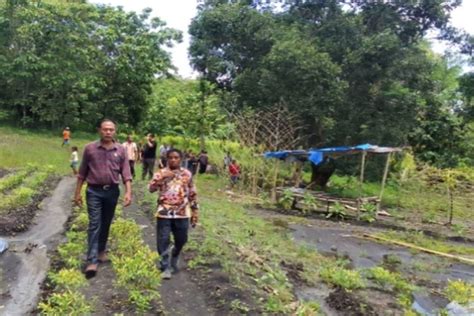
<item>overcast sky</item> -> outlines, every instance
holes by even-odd
[[[178,68],[178,73],[185,78],[193,77],[193,72],[189,62],[188,56],[189,36],[187,32],[191,20],[196,14],[197,0],[90,0],[90,2],[108,4],[115,6],[121,6],[128,10],[140,12],[144,8],[149,7],[153,9],[153,16],[157,16],[167,22],[168,26],[182,31],[183,35],[183,42],[171,49],[172,57],[174,65]],[[464,0],[462,6],[456,9],[452,14],[452,23],[457,27],[465,30],[474,35],[474,20],[473,16],[474,10],[474,0]],[[434,50],[441,53],[445,50],[445,46],[440,43],[433,43]]]

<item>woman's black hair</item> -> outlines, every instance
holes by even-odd
[[[182,151],[178,150],[180,149],[173,148],[169,150],[168,150],[166,154],[166,157],[169,157],[170,154],[173,153],[173,152],[178,154],[181,160],[183,158],[183,154]]]

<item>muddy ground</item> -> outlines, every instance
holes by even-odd
[[[184,249],[179,262],[180,273],[173,275],[172,280],[163,280],[160,290],[164,310],[167,315],[188,315],[192,316],[209,315],[241,315],[241,311],[233,309],[231,304],[234,300],[239,301],[240,306],[245,306],[245,314],[250,315],[259,315],[261,312],[258,305],[250,295],[242,290],[233,286],[228,274],[224,272],[218,263],[213,264],[195,269],[188,268],[188,263],[196,254],[188,250]],[[139,207],[134,205],[128,208],[124,209],[124,216],[134,219],[143,229],[143,238],[146,244],[152,249],[156,249],[156,230],[155,226],[156,220],[153,216],[155,205],[144,204]],[[190,229],[190,234],[189,239],[199,239],[204,232],[198,228],[194,229]]]
[[[36,214],[41,207],[41,203],[57,185],[60,179],[55,176],[50,176],[45,182],[41,188],[33,197],[32,202],[25,206],[5,211],[0,214],[0,236],[4,235],[14,235],[17,233],[27,231],[30,226],[34,222]]]
[[[281,226],[287,226],[296,242],[315,249],[324,255],[343,259],[348,261],[348,267],[360,269],[368,268],[380,265],[390,270],[399,272],[412,283],[418,286],[419,290],[414,295],[415,301],[413,307],[423,315],[435,315],[438,310],[445,307],[449,302],[440,294],[449,279],[461,279],[474,283],[474,266],[464,264],[427,254],[410,251],[406,248],[378,243],[360,237],[365,233],[377,233],[384,230],[377,228],[360,226],[342,222],[336,222],[311,218],[300,220],[296,222],[290,217],[277,213],[260,209],[253,212],[257,215],[266,218],[274,224]],[[339,290],[332,291],[324,287],[315,289],[297,285],[296,291],[301,298],[315,300],[322,303],[323,310],[330,315],[370,315],[374,313],[378,315],[399,315],[400,313],[391,294],[376,290],[369,285],[368,289],[356,291],[352,293],[344,293]],[[363,311],[357,312],[352,302],[364,302],[368,304]]]
[[[70,199],[75,183],[74,178],[63,178],[50,196],[42,202],[34,222],[28,231],[5,238],[11,247],[0,256],[0,315],[24,315],[35,308],[40,294],[40,286],[46,276],[50,263],[49,255],[57,246],[62,239],[61,233],[71,210],[70,205]]]

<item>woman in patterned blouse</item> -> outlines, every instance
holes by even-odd
[[[158,205],[156,214],[157,220],[157,250],[161,257],[160,264],[163,279],[171,279],[171,268],[175,274],[178,270],[178,258],[181,250],[187,241],[188,237],[189,222],[194,227],[198,220],[198,208],[196,190],[193,183],[192,174],[189,170],[181,167],[182,153],[176,149],[172,149],[167,152],[168,167],[158,170],[149,184],[149,192],[159,191]],[[174,246],[170,247],[170,235],[172,232],[174,239]]]

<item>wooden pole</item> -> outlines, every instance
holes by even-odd
[[[364,234],[360,237],[367,239],[370,239],[380,241],[397,245],[413,249],[427,253],[436,255],[452,259],[468,264],[474,265],[474,259],[467,258],[450,254],[437,251],[417,246],[413,244],[408,243],[389,239],[374,235],[368,234]],[[358,237],[360,236],[355,235]]]
[[[388,174],[391,157],[391,153],[388,153],[385,166],[384,172],[381,185],[381,190],[377,207],[377,211],[378,213],[381,209],[381,207],[383,196],[384,190]]]
[[[297,188],[299,188],[301,182],[301,178],[302,168],[303,163],[299,161],[297,161],[295,165],[296,165],[295,169],[294,178],[294,182],[295,182],[294,186]]]
[[[357,219],[360,219],[360,210],[362,193],[364,177],[365,173],[365,168],[367,151],[363,151],[362,154],[361,163],[360,178],[359,187],[359,191],[357,205]]]

